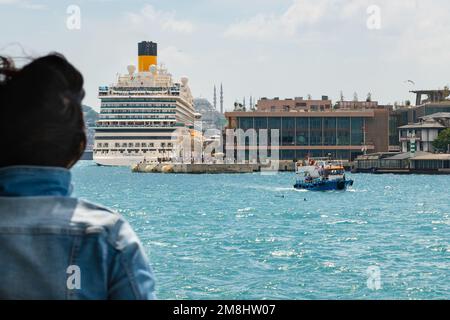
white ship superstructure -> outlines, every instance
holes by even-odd
[[[194,128],[194,113],[193,98],[188,84],[188,80],[185,76],[178,82],[174,82],[171,75],[163,65],[157,65],[156,43],[150,42],[142,42],[138,44],[139,54],[139,68],[137,72],[135,66],[128,66],[128,74],[119,76],[116,83],[110,86],[99,87],[99,98],[101,102],[101,109],[96,127],[94,151],[93,157],[95,162],[100,165],[130,166],[141,161],[164,161],[176,156],[177,144],[184,136],[190,136]]]

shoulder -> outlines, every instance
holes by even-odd
[[[72,220],[73,223],[79,223],[84,225],[88,227],[110,227],[116,224],[122,217],[117,213],[110,209],[106,207],[83,200],[79,199],[75,199],[75,206],[73,215]]]
[[[104,206],[83,200],[78,200],[77,203],[73,218],[75,223],[81,223],[85,225],[86,229],[86,233],[101,233],[112,246],[117,250],[122,250],[126,247],[132,244],[138,244],[139,241],[135,233],[130,225],[123,216],[112,210]]]

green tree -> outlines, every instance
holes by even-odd
[[[437,138],[432,143],[434,148],[441,151],[447,151],[449,147],[450,143],[450,128],[447,128],[440,132]]]
[[[87,127],[95,127],[97,121],[99,117],[98,113],[90,107],[86,105],[84,105],[83,104],[82,109],[84,116],[85,123]]]

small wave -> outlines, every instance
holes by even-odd
[[[297,189],[293,188],[292,190],[296,192],[301,192],[301,193],[305,192],[309,192],[309,190],[301,189]]]
[[[154,241],[148,241],[147,243],[148,245],[152,245],[160,247],[169,247],[170,245],[170,244],[162,242]]]
[[[255,243],[265,242],[269,242],[271,243],[276,241],[276,238],[274,237],[268,237],[270,238],[260,239],[262,238],[257,238],[255,239]]]
[[[358,190],[360,189],[355,189],[349,188],[348,187],[347,192],[356,193],[364,193],[369,191],[365,189]]]
[[[300,190],[296,189],[293,187],[278,187],[272,186],[274,187],[267,186],[263,186],[257,185],[259,186],[249,185],[248,188],[261,190],[273,192],[278,192],[276,193],[283,192],[290,192],[294,191],[299,192],[308,192],[308,190]]]
[[[416,203],[416,206],[421,206],[421,207],[425,206],[425,203]]]
[[[326,223],[329,225],[346,224],[356,224],[360,225],[369,223],[367,221],[359,220],[339,220],[337,221],[330,222]]]
[[[236,217],[238,219],[243,218],[252,217],[255,215],[251,214],[237,214]]]
[[[450,225],[450,220],[441,220],[437,221],[432,221],[432,224],[438,225],[442,224],[446,225]]]
[[[283,191],[291,189],[292,188],[280,187],[273,186],[255,185],[248,185],[250,186],[246,186],[246,188],[262,190],[268,191],[277,192]]]
[[[277,257],[290,257],[295,255],[297,253],[293,250],[279,250],[271,252],[271,255]]]
[[[334,268],[336,267],[335,263],[327,261],[323,263],[324,266],[328,268]]]
[[[438,244],[429,246],[426,247],[432,251],[437,252],[443,252],[441,253],[449,252],[450,246],[449,246],[442,244]]]
[[[248,186],[248,188],[262,190],[279,193],[280,192],[300,192],[302,193],[311,192],[310,190],[302,189],[297,189],[293,187],[279,187],[259,186],[254,186],[250,185],[252,186]],[[366,192],[369,190],[357,190],[348,188],[347,191],[352,192]],[[332,190],[330,191],[325,191],[329,193],[341,192],[341,191]]]
[[[439,214],[441,213],[437,210],[420,210],[416,212],[419,214]]]
[[[255,208],[251,207],[245,207],[247,208],[242,208],[237,210],[238,213],[243,212],[247,212],[255,210]]]
[[[341,240],[344,242],[349,242],[358,241],[358,238],[356,237],[348,237]]]
[[[290,187],[278,187],[274,188],[274,191],[279,191],[277,192],[286,191],[290,191],[295,190],[294,188]]]

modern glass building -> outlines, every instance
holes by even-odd
[[[308,156],[315,157],[323,157],[330,156],[337,159],[352,160],[363,153],[364,148],[368,152],[383,152],[388,150],[389,140],[389,110],[375,109],[373,110],[348,111],[302,112],[230,112],[226,114],[229,129],[241,129],[245,132],[249,129],[254,129],[259,136],[260,129],[268,129],[270,142],[270,133],[273,128],[279,130],[279,155],[281,160],[292,160],[303,159]],[[251,138],[245,140],[245,145],[238,145],[237,140],[234,148],[245,148],[248,153]],[[258,147],[261,141],[260,137],[257,137]],[[269,144],[269,149],[276,147]]]

